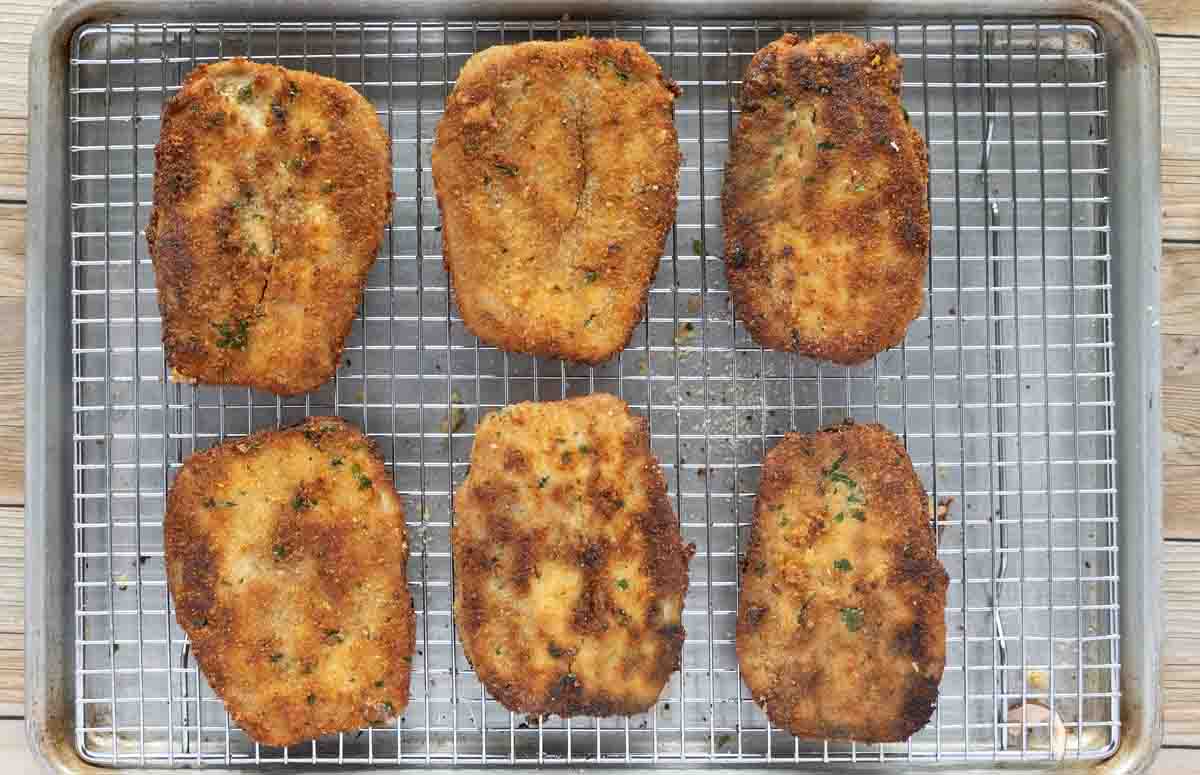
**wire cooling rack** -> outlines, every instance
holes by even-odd
[[[835,761],[1052,759],[1046,724],[1008,722],[1010,708],[1034,701],[1054,709],[1066,724],[1068,757],[1098,758],[1114,751],[1119,737],[1119,669],[1104,40],[1091,25],[1041,22],[915,24],[480,22],[146,24],[86,26],[73,39],[69,79],[71,246],[74,387],[75,741],[85,759],[99,763],[549,763],[691,761]],[[478,343],[464,328],[447,290],[429,162],[435,127],[456,74],[471,53],[495,44],[580,34],[640,40],[684,90],[675,112],[684,157],[677,217],[649,298],[647,318],[620,357],[594,368],[504,353]],[[152,269],[142,234],[151,207],[153,156],[162,105],[196,64],[237,55],[337,76],[372,100],[393,141],[395,211],[335,381],[303,398],[172,383],[165,375]],[[196,449],[316,413],[340,414],[377,440],[406,506],[413,549],[409,570],[419,632],[409,707],[395,724],[281,749],[257,745],[233,725],[196,666],[168,599],[162,557],[163,496],[183,460]],[[536,718],[510,714],[485,694],[459,647],[451,620],[450,492],[466,473],[474,429],[483,414],[515,401],[559,398],[593,391],[616,392],[648,419],[685,538],[698,546],[686,602],[683,665],[651,712],[628,718]],[[755,51],[788,28],[806,34],[832,28],[891,42],[905,61],[903,101],[930,147],[933,234],[926,308],[902,344],[861,367],[840,368],[757,348],[734,319],[720,257],[719,195],[742,72]],[[747,537],[762,456],[785,431],[814,429],[849,418],[881,421],[903,436],[930,496],[941,558],[949,573],[947,664],[935,718],[906,744],[868,745],[799,741],[771,727],[739,680],[733,641],[738,592],[738,555]]]

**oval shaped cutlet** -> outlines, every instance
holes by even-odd
[[[510,46],[494,46],[472,56],[463,67],[436,132],[431,164],[443,223],[443,253],[458,307],[467,327],[483,341],[503,349],[595,364],[610,358],[627,344],[644,311],[644,300],[662,254],[665,236],[674,219],[680,154],[671,112],[678,89],[639,44],[620,40],[579,38],[558,42],[537,41]]]
[[[886,43],[871,43],[837,32],[804,40],[790,33],[760,50],[747,68],[741,97],[741,114],[727,167],[722,197],[727,277],[738,317],[761,346],[845,364],[859,363],[902,341],[908,326],[921,312],[931,224],[927,200],[928,161],[925,145],[899,102],[902,63]]]
[[[145,234],[155,271],[166,361],[176,378],[210,384],[242,385],[290,396],[317,388],[332,377],[391,211],[390,142],[370,103],[346,84],[322,76],[236,59],[197,67],[178,92],[164,107],[160,139],[155,151],[154,206]]]
[[[357,428],[336,417],[312,417],[295,427],[258,433],[193,454],[184,464],[170,489],[164,523],[166,571],[178,622],[190,638],[193,657],[237,724],[259,743],[282,746],[391,719],[407,706],[415,629],[413,607],[406,576],[408,549],[403,509],[379,454]]]
[[[455,576],[455,607],[465,652],[483,684],[508,710],[521,713],[606,716],[639,713],[654,704],[671,674],[678,669],[685,633],[681,621],[693,546],[684,544],[666,493],[665,480],[652,453],[645,421],[631,414],[623,401],[605,393],[555,402],[517,404],[488,416],[477,429],[469,475],[453,496],[457,517],[452,536]]]
[[[772,722],[798,736],[879,742],[904,740],[930,721],[945,663],[945,608],[948,577],[937,557],[926,496],[901,440],[880,425],[842,425],[811,434],[788,434],[770,451],[764,462],[751,537],[744,561],[735,643],[744,682]]]

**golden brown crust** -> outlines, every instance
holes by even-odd
[[[743,680],[773,723],[800,737],[882,742],[904,740],[930,721],[945,663],[945,608],[948,577],[936,554],[925,493],[901,441],[883,426],[846,424],[810,434],[787,434],[765,458],[750,542],[743,563],[736,645]]]
[[[622,350],[643,314],[644,298],[659,262],[665,236],[674,218],[680,154],[671,111],[678,89],[639,44],[619,40],[579,38],[565,41],[495,46],[473,56],[464,66],[437,129],[431,164],[443,223],[443,252],[459,309],[468,328],[482,340],[506,350],[598,364]]]
[[[455,606],[464,650],[485,686],[507,709],[523,713],[603,716],[639,713],[652,705],[679,664],[684,636],[682,609],[688,585],[687,568],[695,547],[683,543],[661,471],[651,452],[646,424],[615,396],[598,394],[561,401],[517,404],[486,417],[477,430],[469,476],[453,496],[457,517],[452,537],[455,569]]]
[[[290,395],[314,389],[332,377],[391,211],[390,143],[369,102],[350,87],[333,79],[238,58],[196,68],[165,107],[154,178],[154,209],[145,233],[156,274],[167,363],[180,378],[212,384],[244,385]]]
[[[870,43],[851,35],[834,32],[805,40],[789,33],[760,50],[747,68],[741,98],[742,111],[727,168],[723,198],[726,273],[738,315],[759,345],[845,364],[857,364],[900,342],[922,307],[930,225],[927,197],[928,162],[925,142],[909,122],[899,100],[902,62],[886,43]]]
[[[185,463],[170,490],[164,524],[166,569],[178,621],[191,640],[192,653],[214,691],[223,699],[231,716],[254,740],[271,745],[289,745],[324,734],[354,729],[397,716],[407,705],[415,629],[412,601],[405,574],[408,549],[403,509],[379,454],[355,427],[336,417],[313,417],[294,427],[258,433],[193,454]]]

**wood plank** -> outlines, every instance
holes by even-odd
[[[1164,334],[1200,334],[1200,246],[1168,244],[1163,247],[1161,286],[1162,293],[1161,312],[1161,329]]]
[[[27,62],[34,28],[41,17],[55,4],[54,0],[4,0],[0,5],[0,18],[4,19],[0,27],[0,79],[6,86],[0,93],[0,115],[22,117],[26,115],[28,76]]]
[[[1165,547],[1164,612],[1166,624],[1167,640],[1163,662],[1163,684],[1165,701],[1166,743],[1176,745],[1200,745],[1200,596],[1196,582],[1200,569],[1200,543],[1167,543]]]
[[[1160,38],[1162,114],[1163,235],[1165,239],[1200,239],[1200,81],[1195,77],[1200,65],[1200,51],[1195,40]]]
[[[0,205],[0,504],[19,505],[24,502],[24,284],[25,272],[24,249],[25,205]]]
[[[24,116],[0,116],[0,200],[17,201],[24,200],[26,195],[27,141],[27,123]]]
[[[1164,535],[1168,538],[1200,538],[1200,335],[1164,334],[1162,338],[1163,360],[1163,421]]]
[[[0,508],[0,715],[23,712],[24,665],[23,661],[24,631],[23,608],[24,578],[24,547],[23,508]]]
[[[1150,24],[1153,31],[1158,34],[1185,35],[1200,35],[1200,17],[1195,0],[1134,0],[1134,5],[1138,7]]]

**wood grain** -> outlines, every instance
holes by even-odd
[[[1163,236],[1169,240],[1200,240],[1200,80],[1195,77],[1200,68],[1200,49],[1193,40],[1160,37],[1162,117]]]
[[[1200,596],[1196,582],[1200,575],[1200,543],[1184,543],[1167,543],[1165,551],[1165,579],[1164,588],[1167,642],[1163,662],[1163,685],[1165,701],[1166,743],[1174,745],[1200,745]]]
[[[1200,35],[1200,17],[1195,0],[1134,0],[1134,4],[1139,8],[1156,33],[1176,35]]]
[[[23,650],[24,626],[23,616],[24,566],[23,510],[19,508],[0,508],[0,716],[23,714],[23,695],[24,677]]]

